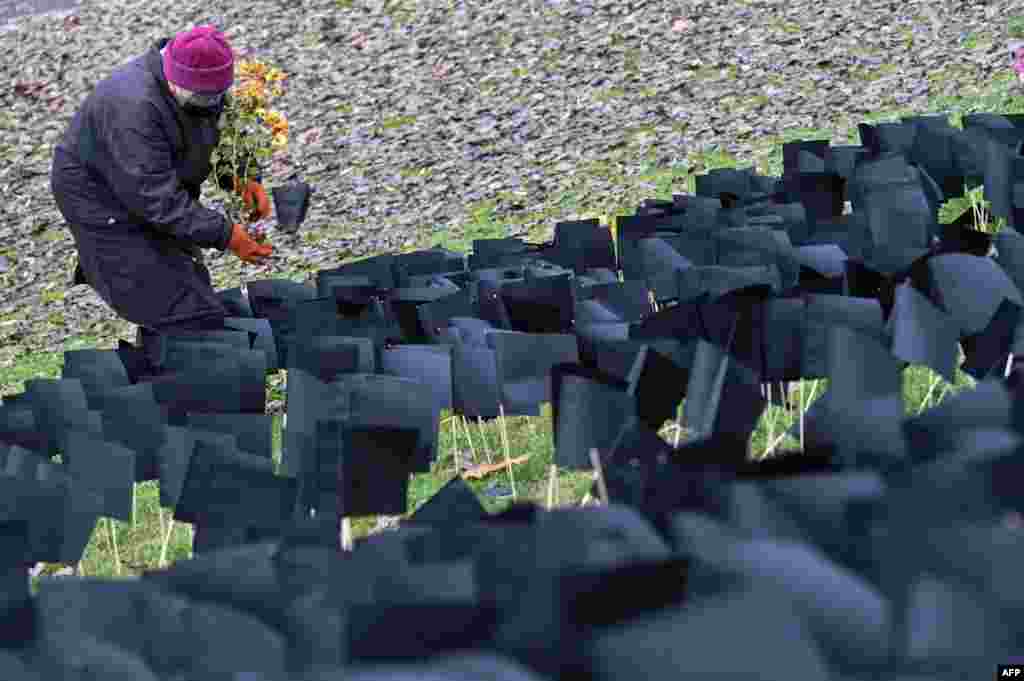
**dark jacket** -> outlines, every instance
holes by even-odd
[[[206,118],[188,115],[177,105],[164,77],[160,52],[169,39],[160,39],[151,50],[118,68],[88,95],[55,148],[50,183],[58,207],[71,229],[80,257],[74,283],[88,283],[123,318],[140,326],[155,327],[227,313],[209,282],[209,272],[192,258],[199,248],[226,250],[232,227],[224,215],[199,205],[200,188],[211,172],[210,157],[220,139],[218,116]],[[229,173],[220,179],[221,187],[231,178]]]

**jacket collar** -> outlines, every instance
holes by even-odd
[[[161,92],[173,101],[174,97],[169,87],[164,73],[162,56],[160,50],[164,48],[171,40],[167,38],[162,38],[156,42],[151,50],[146,56],[146,62],[156,81]]]

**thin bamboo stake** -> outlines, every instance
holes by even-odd
[[[940,378],[937,374],[934,373],[928,390],[917,411],[918,415],[926,408],[935,389],[938,385]]]
[[[774,438],[774,420],[772,417],[772,384],[769,382],[766,387],[767,391],[767,406],[765,415],[768,427],[768,441],[771,442]]]
[[[107,518],[108,529],[109,529],[114,554],[116,575],[120,576],[122,571],[121,568],[121,563],[117,543],[115,521],[111,518]]]
[[[549,479],[547,499],[547,510],[551,510],[553,507],[554,492],[555,492],[557,476],[557,468],[556,464],[551,464],[549,474]]]
[[[461,456],[461,451],[458,445],[456,434],[458,430],[458,419],[453,419],[452,422],[453,446],[452,452],[453,458],[453,462],[455,470],[455,474],[459,477],[462,473]]]
[[[169,521],[162,545],[158,563],[159,568],[163,568],[166,564],[166,557],[170,539],[174,526],[173,515],[169,517]]]
[[[681,402],[677,409],[676,429],[674,441],[674,447],[678,448],[683,427],[684,413],[684,409]]]
[[[458,443],[457,428],[455,418],[454,417],[446,419],[451,435],[451,448],[453,459],[455,462],[456,473],[458,476],[459,472],[456,458],[458,449]]]
[[[501,421],[501,430],[507,468],[510,480],[513,498],[513,502],[517,500],[517,495],[513,470],[511,462],[510,449],[503,407],[503,403],[499,402],[499,410]]]
[[[468,420],[463,415],[462,420],[462,426],[464,433],[465,431],[466,438],[469,444],[471,457],[474,464],[478,462],[478,457],[476,451],[475,443],[473,438]]]
[[[603,469],[597,448],[590,448],[590,459],[595,472],[599,495],[602,502],[608,506],[608,494],[603,474]]]
[[[342,550],[347,552],[352,550],[353,542],[351,526],[351,521],[349,517],[342,517],[340,524],[340,542]]]
[[[487,457],[489,463],[493,463],[493,460],[491,456],[489,443],[487,439],[484,424],[482,419],[479,415],[477,418],[478,427],[480,431],[481,447]]]
[[[1012,366],[1014,359],[1014,354],[1010,353],[1008,356],[1006,366],[1004,373],[1004,378],[1008,378],[1012,370]]]
[[[804,426],[805,421],[804,416],[807,407],[804,401],[804,381],[801,379],[799,383],[799,426],[800,446],[801,452],[805,451]]]
[[[762,456],[758,458],[762,459],[766,458],[772,454],[777,446],[785,439],[787,433],[784,431],[772,442],[768,446]]]

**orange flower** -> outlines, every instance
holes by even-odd
[[[238,69],[240,77],[245,78],[256,78],[263,79],[263,78],[267,71],[267,67],[260,62],[251,60],[246,60],[238,63]]]
[[[236,95],[242,102],[243,106],[259,106],[265,101],[266,95],[266,91],[262,81],[254,80],[249,80],[239,84]]]

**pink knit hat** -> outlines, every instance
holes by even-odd
[[[168,81],[188,91],[205,94],[219,93],[228,90],[234,82],[234,57],[233,52],[224,35],[213,26],[205,25],[180,33],[168,44],[163,57],[164,74]]]

